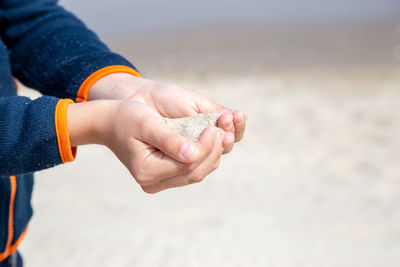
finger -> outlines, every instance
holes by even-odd
[[[223,154],[227,154],[227,153],[231,152],[234,146],[232,143],[231,145],[229,145],[225,147],[224,146]]]
[[[147,144],[143,143],[139,141],[135,141],[138,143],[135,147],[137,151],[135,153],[136,157],[132,164],[133,165],[132,169],[135,170],[132,174],[140,185],[146,185],[153,184],[172,177],[189,173],[199,165],[196,162],[191,164],[187,164],[179,162],[165,154],[159,150]]]
[[[200,182],[209,174],[213,171],[218,168],[223,149],[222,146],[222,138],[219,136],[213,140],[213,151],[202,164],[197,167],[193,172],[187,175],[181,175],[164,180],[158,183],[146,186],[142,186],[142,189],[147,193],[156,193],[170,188],[179,187],[187,185],[194,183]],[[219,135],[222,135],[224,134],[221,131]]]
[[[234,143],[235,139],[234,134],[235,134],[235,130],[233,122],[233,115],[230,111],[229,113],[225,113],[218,118],[218,126],[226,132],[223,142],[223,146],[229,148]]]
[[[199,151],[196,145],[192,142],[186,138],[169,130],[162,119],[154,116],[141,120],[140,129],[138,132],[138,139],[158,149],[170,157],[178,161],[185,163],[191,163],[195,161],[198,156]]]
[[[233,116],[232,112],[227,112],[223,114],[218,118],[218,127],[219,127],[225,131],[232,131],[233,133],[234,129],[233,120]]]
[[[243,111],[237,111],[233,112],[233,117],[235,132],[235,142],[236,142],[240,141],[243,137],[244,133],[246,127],[247,113]]]
[[[143,143],[139,145],[135,147],[141,147],[140,151],[136,151],[138,158],[144,159],[138,162],[137,159],[134,168],[136,172],[134,176],[140,185],[150,185],[156,183],[174,176],[186,174],[191,172],[205,160],[212,151],[213,147],[213,141],[215,140],[218,129],[215,127],[209,127],[201,136],[199,141],[199,153],[198,160],[193,163],[189,164],[182,163],[175,160],[166,155],[162,152],[147,144]]]
[[[223,145],[224,149],[223,154],[227,154],[228,153],[233,149],[235,137],[234,138],[234,133],[228,132],[229,133],[225,133],[224,139],[223,141]]]

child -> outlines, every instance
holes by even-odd
[[[242,111],[233,112],[199,94],[174,85],[156,82],[141,78],[134,66],[124,58],[112,52],[78,19],[58,5],[56,0],[2,0],[0,4],[0,225],[0,266],[22,266],[22,259],[16,251],[26,232],[27,225],[32,214],[30,201],[33,184],[33,172],[75,160],[77,146],[87,144],[101,144],[109,147],[127,168],[146,193],[155,193],[168,188],[181,186],[201,181],[204,177],[217,168],[221,155],[230,151],[234,143],[242,139],[248,114]],[[209,127],[203,133],[198,142],[194,143],[170,131],[165,127],[162,117],[183,117],[206,112],[224,112],[218,122],[219,128]],[[16,89],[13,82],[13,76],[28,86],[39,90],[44,96],[33,101],[26,97],[16,96]]]

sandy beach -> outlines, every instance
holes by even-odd
[[[136,63],[146,77],[173,82],[201,92],[233,109],[246,109],[250,115],[245,139],[229,154],[224,157],[218,170],[201,183],[152,195],[145,194],[111,152],[105,148],[93,145],[79,148],[76,162],[37,173],[33,202],[35,214],[21,249],[29,267],[55,266],[60,267],[81,266],[194,267],[198,266],[219,267],[313,266],[336,267],[393,267],[400,266],[400,117],[400,70],[396,50],[400,39],[392,22],[368,26],[333,29],[323,33],[319,29],[302,33],[294,29],[281,30],[265,29],[192,34],[185,33],[158,37],[148,36],[140,40],[106,40],[116,49]],[[23,90],[23,94],[33,95],[31,91]]]

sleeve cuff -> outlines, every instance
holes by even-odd
[[[67,126],[67,108],[69,104],[74,103],[71,99],[62,99],[58,101],[55,112],[55,126],[57,135],[57,139],[60,156],[63,163],[69,162],[74,160],[76,156],[77,148],[75,147],[71,147],[69,134]]]
[[[128,73],[133,75],[137,77],[141,77],[141,75],[134,69],[130,67],[122,65],[111,65],[113,66],[108,66],[100,69],[93,73],[83,82],[78,91],[77,96],[76,102],[85,102],[89,99],[88,98],[89,91],[93,84],[101,78],[109,74],[114,73]]]

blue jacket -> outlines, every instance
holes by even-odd
[[[24,234],[32,213],[30,202],[33,183],[33,172],[55,166],[74,159],[76,150],[70,147],[66,119],[66,107],[73,101],[86,101],[89,87],[95,80],[109,73],[122,71],[136,75],[136,71],[129,61],[109,50],[92,31],[88,30],[82,22],[57,4],[57,0],[1,0],[0,5],[0,200],[0,261],[15,251]],[[34,100],[25,97],[17,96],[13,76],[29,87],[39,90],[44,96]]]

